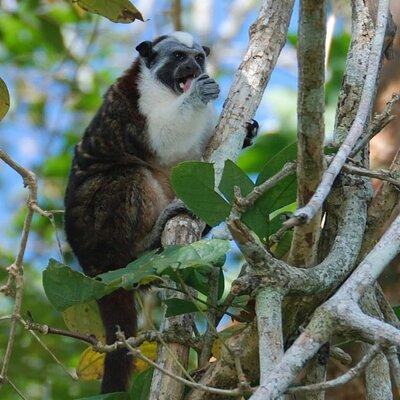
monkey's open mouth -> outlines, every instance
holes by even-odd
[[[193,74],[180,78],[178,78],[177,81],[179,88],[183,91],[181,92],[186,92],[190,89],[192,82],[196,77],[194,74]]]

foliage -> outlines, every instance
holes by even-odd
[[[297,144],[293,143],[284,148],[271,158],[264,166],[258,176],[255,185],[244,171],[230,160],[226,160],[219,187],[219,191],[224,197],[215,190],[214,173],[212,164],[197,162],[185,162],[180,164],[173,169],[171,179],[173,187],[176,193],[196,215],[205,220],[209,225],[214,226],[224,221],[228,216],[234,200],[234,187],[240,188],[242,197],[248,195],[255,186],[261,184],[280,170],[286,162],[295,160],[297,151]],[[296,199],[296,178],[295,175],[286,178],[259,198],[256,202],[243,216],[243,220],[261,239],[265,240],[278,229],[278,226],[271,224],[270,219],[271,214],[282,208],[292,204]]]
[[[49,300],[57,310],[63,311],[74,305],[85,303],[92,300],[96,300],[120,288],[130,289],[156,281],[166,276],[179,283],[182,276],[188,284],[201,292],[207,292],[206,278],[213,266],[220,266],[224,263],[225,255],[230,247],[229,242],[218,239],[206,239],[184,246],[174,246],[168,247],[159,254],[153,251],[144,255],[123,268],[104,273],[92,278],[73,270],[69,267],[60,263],[53,259],[49,261],[49,265],[43,272],[43,287]]]

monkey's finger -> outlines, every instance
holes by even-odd
[[[197,79],[197,81],[201,81],[205,79],[210,79],[209,75],[205,73],[201,74]]]
[[[217,82],[212,78],[208,77],[201,80],[202,85],[209,84],[217,84]]]
[[[205,94],[211,93],[215,93],[219,94],[220,92],[220,88],[213,85],[214,86],[205,86],[201,88],[201,92]]]

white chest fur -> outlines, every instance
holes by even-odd
[[[141,112],[146,116],[148,125],[149,143],[153,151],[155,152],[160,164],[170,166],[185,160],[193,160],[200,159],[203,149],[212,132],[215,121],[213,110],[210,105],[201,109],[196,109],[185,103],[185,97],[189,94],[176,95],[168,88],[158,81],[144,67],[139,84],[139,89],[140,93],[139,106]]]

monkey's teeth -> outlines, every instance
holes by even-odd
[[[179,87],[183,90],[185,86],[185,85],[182,81],[179,85]]]

